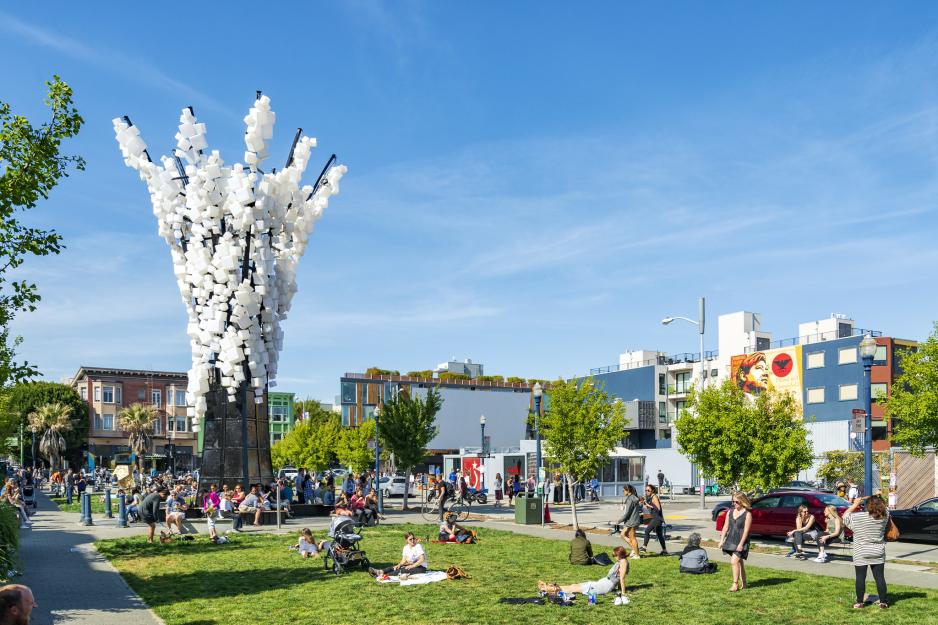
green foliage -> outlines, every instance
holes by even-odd
[[[592,378],[584,380],[557,381],[551,388],[551,399],[550,404],[542,419],[541,432],[546,444],[546,455],[567,476],[571,489],[575,483],[593,476],[608,462],[609,454],[623,437],[626,423],[625,409],[621,402],[613,401],[605,391],[594,384]],[[574,527],[578,526],[575,503],[572,507]]]
[[[369,469],[374,465],[374,449],[369,447],[369,442],[374,439],[375,431],[375,420],[368,420],[356,427],[343,428],[338,441],[336,451],[339,462],[344,466],[350,467],[353,472],[360,473]]]
[[[72,105],[72,89],[55,75],[51,82],[47,82],[48,94],[45,104],[50,108],[50,120],[36,128],[25,116],[14,114],[9,103],[0,101],[0,388],[34,376],[39,372],[27,362],[17,363],[14,359],[19,337],[10,340],[9,324],[18,312],[34,311],[40,299],[36,284],[25,281],[9,280],[11,271],[21,266],[29,256],[42,256],[59,253],[63,247],[62,238],[56,231],[27,227],[17,219],[17,213],[34,208],[40,198],[47,199],[50,192],[73,165],[80,170],[84,169],[84,161],[79,157],[59,154],[62,140],[76,135],[84,121]]]
[[[438,374],[438,380],[471,380],[470,376],[466,374],[455,373],[451,372],[442,372]]]
[[[436,415],[442,406],[443,401],[438,390],[434,388],[430,388],[425,399],[419,397],[413,398],[406,392],[402,392],[384,404],[380,419],[380,427],[379,436],[383,447],[394,455],[400,468],[407,472],[425,458],[427,446],[439,431],[435,424]],[[407,485],[405,489],[403,507],[407,508]]]
[[[53,402],[39,407],[36,411],[28,415],[29,429],[40,437],[38,449],[41,454],[47,458],[52,469],[56,469],[61,466],[60,462],[66,448],[66,444],[63,433],[72,429],[71,410],[67,405],[59,402]]]
[[[66,447],[64,457],[73,468],[81,465],[81,446],[85,443],[88,429],[88,408],[75,389],[65,384],[38,381],[36,382],[23,382],[3,391],[0,403],[0,441],[4,442],[13,437],[18,437],[22,425],[24,432],[28,432],[27,425],[28,415],[34,412],[41,406],[54,403],[64,404],[68,408],[72,421],[72,428],[63,433]],[[24,445],[24,453],[28,460],[26,464],[31,464],[31,453],[30,444]],[[19,449],[9,449],[8,452],[18,457]]]
[[[503,376],[497,375],[492,375],[490,376],[479,376],[476,380],[484,382],[500,383],[504,383],[504,379]]]
[[[118,427],[128,434],[128,444],[137,458],[142,473],[143,471],[143,457],[150,447],[151,439],[150,433],[153,428],[153,424],[160,414],[153,406],[142,403],[135,403],[121,410],[117,417]]]
[[[542,385],[541,386],[546,388],[548,385],[548,381],[543,379],[536,379],[532,378],[527,380],[527,383],[532,386],[538,383]],[[518,379],[516,378],[509,378],[509,382],[513,379]]]
[[[748,490],[777,487],[791,480],[794,475],[812,464],[813,459],[811,446],[807,439],[807,431],[800,419],[800,408],[791,395],[774,392],[763,393],[752,402],[730,379],[719,386],[709,386],[703,391],[692,390],[688,398],[687,408],[676,420],[678,446],[701,468],[705,475],[715,478],[721,484]]]
[[[315,423],[320,423],[331,419],[335,414],[325,409],[318,400],[308,398],[305,400],[294,402],[294,416],[296,421],[303,419],[304,411],[308,416],[304,419]]]
[[[396,370],[391,370],[383,369],[375,367],[370,367],[364,372],[368,375],[398,376],[400,375],[400,372]]]
[[[292,431],[271,447],[272,460],[275,468],[286,466],[304,467],[314,471],[324,471],[336,462],[336,451],[342,432],[341,421],[338,415],[331,414],[321,421],[308,421],[298,422]]]
[[[900,360],[901,373],[892,384],[891,395],[886,402],[885,409],[886,415],[896,420],[892,440],[893,444],[905,448],[914,455],[923,455],[927,447],[938,447],[938,322],[936,322],[932,333],[924,342],[920,343],[916,351],[908,351]]]
[[[526,382],[527,381],[523,378],[514,376],[510,376],[506,378],[506,382],[508,383],[515,384],[522,384]]]
[[[421,370],[419,371],[407,371],[406,376],[410,377],[414,377],[424,379],[433,379],[433,370]]]
[[[832,485],[839,481],[861,484],[864,482],[864,453],[857,451],[853,452],[836,450],[826,452],[822,455],[823,461],[817,472],[817,476]],[[889,454],[885,452],[873,452],[873,466],[879,471],[881,481],[888,481],[890,470]],[[876,488],[882,488],[882,484],[878,484]]]
[[[7,572],[16,568],[14,565],[19,544],[19,515],[17,509],[4,500],[0,505],[0,580],[9,581]]]

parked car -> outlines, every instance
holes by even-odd
[[[407,482],[407,478],[402,476],[395,476],[391,477],[385,476],[380,478],[379,483],[383,496],[386,498],[394,496],[403,496],[404,494],[405,486]]]
[[[893,520],[900,532],[900,541],[905,539],[938,543],[938,498],[933,498],[921,502],[911,508],[892,510],[891,515]]]
[[[810,513],[814,516],[820,528],[826,527],[824,516],[824,508],[828,505],[833,505],[841,516],[849,506],[849,502],[842,498],[832,494],[815,491],[792,490],[772,492],[752,500],[752,514],[753,518],[750,534],[785,538],[788,532],[795,527],[795,519],[798,507],[803,504],[807,505]],[[728,510],[721,510],[715,519],[717,531],[722,531]],[[853,533],[846,529],[846,535],[849,536]]]
[[[772,493],[784,491],[794,491],[792,490],[819,492],[816,486],[810,482],[797,480],[788,483],[787,485],[777,488],[772,489],[768,492]]]
[[[289,466],[285,466],[278,471],[277,477],[281,479],[286,479],[290,481],[290,482],[294,482],[298,474],[298,469],[294,467]]]

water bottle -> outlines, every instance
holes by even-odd
[[[566,602],[566,597],[564,592],[560,590],[557,594],[559,602],[560,603],[562,604]]]
[[[595,592],[592,592],[588,593],[588,605],[596,605],[596,596]]]

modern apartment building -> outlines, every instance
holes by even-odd
[[[144,403],[154,406],[158,415],[153,423],[152,445],[145,458],[149,467],[156,463],[160,468],[167,466],[172,448],[167,449],[167,444],[175,445],[175,464],[177,471],[193,468],[198,450],[198,435],[192,432],[191,421],[187,413],[186,390],[188,381],[186,372],[174,372],[92,367],[81,366],[69,383],[89,405],[88,461],[98,466],[112,466],[117,463],[128,463],[131,455],[127,434],[119,429],[117,416],[123,408],[135,403]]]
[[[296,421],[294,413],[294,393],[268,391],[268,398],[269,420],[270,443],[271,445],[280,440],[288,433],[293,430]]]

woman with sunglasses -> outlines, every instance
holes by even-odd
[[[415,574],[426,573],[427,569],[427,558],[422,546],[418,543],[416,538],[412,532],[406,532],[405,537],[406,543],[403,549],[401,561],[397,565],[383,569],[369,568],[369,572],[372,576],[387,575],[399,575],[403,577]]]
[[[733,508],[727,512],[718,548],[731,557],[731,563],[733,574],[733,583],[729,590],[734,593],[746,587],[745,561],[748,557],[750,532],[752,522],[751,503],[744,493],[735,493],[732,500]]]

